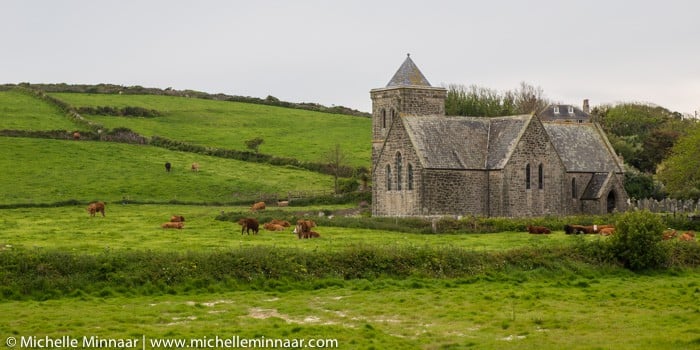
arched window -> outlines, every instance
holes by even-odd
[[[395,114],[396,114],[394,109],[392,108],[390,112],[390,125],[393,124],[394,118],[395,118]]]
[[[391,169],[390,165],[387,165],[386,168],[386,185],[387,191],[391,191],[391,180],[392,178],[391,173]]]
[[[530,164],[528,163],[525,168],[525,179],[526,189],[530,189],[531,187],[531,179]]]
[[[381,116],[382,128],[386,128],[386,111],[387,110],[383,109],[381,111]]]
[[[402,157],[400,152],[397,152],[396,157],[396,166],[395,164],[397,181],[396,183],[397,185],[396,187],[398,191],[402,190]]]
[[[538,167],[538,182],[539,180],[538,187],[539,189],[543,189],[544,185],[544,178],[543,169],[543,165],[541,162]]]
[[[571,186],[572,194],[572,198],[576,199],[577,197],[577,193],[576,180],[574,177],[572,180]]]
[[[413,169],[412,164],[409,163],[407,167],[407,176],[408,186],[408,190],[413,190]]]

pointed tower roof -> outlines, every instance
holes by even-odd
[[[403,63],[389,82],[386,87],[409,86],[423,86],[432,87],[428,81],[415,64],[411,59],[409,54],[407,54],[407,57]]]

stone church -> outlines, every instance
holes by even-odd
[[[545,122],[536,115],[521,115],[489,118],[445,115],[446,89],[431,86],[409,55],[385,87],[371,90],[372,105],[372,168],[373,192],[372,213],[376,216],[413,216],[470,215],[486,217],[524,217],[552,215],[597,214],[626,210],[628,196],[623,185],[623,166],[600,126],[590,122]]]

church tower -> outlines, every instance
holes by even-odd
[[[373,166],[376,162],[378,154],[384,143],[387,135],[393,124],[399,117],[411,115],[445,115],[445,101],[447,94],[447,89],[432,86],[418,68],[408,54],[404,62],[384,88],[377,88],[370,91],[372,102],[372,154]]]

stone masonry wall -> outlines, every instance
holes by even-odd
[[[503,195],[504,201],[503,210],[496,216],[520,217],[565,214],[567,210],[563,197],[565,193],[563,186],[565,179],[565,169],[554,148],[548,140],[548,136],[541,123],[537,118],[533,118],[524,133],[504,169]],[[542,189],[539,188],[539,176],[538,172],[539,164],[543,165],[544,180]],[[526,164],[530,164],[530,189],[526,189]],[[492,191],[500,189],[492,188]]]
[[[461,171],[428,169],[424,171],[423,178],[423,186],[424,192],[423,197],[424,201],[423,215],[462,215],[469,214],[479,216],[483,216],[487,214],[486,209],[487,198],[486,185],[487,172],[483,171]]]
[[[397,117],[396,124],[387,136],[387,141],[383,149],[378,150],[376,166],[373,172],[373,190],[374,198],[372,202],[373,215],[382,216],[405,216],[420,215],[422,173],[421,165],[417,155],[413,149],[401,119]],[[396,164],[397,154],[401,154],[402,165],[401,170],[401,190],[398,189],[398,176]],[[391,170],[391,190],[387,190],[387,165]],[[413,180],[412,189],[410,189],[408,171],[410,165],[413,169]]]

